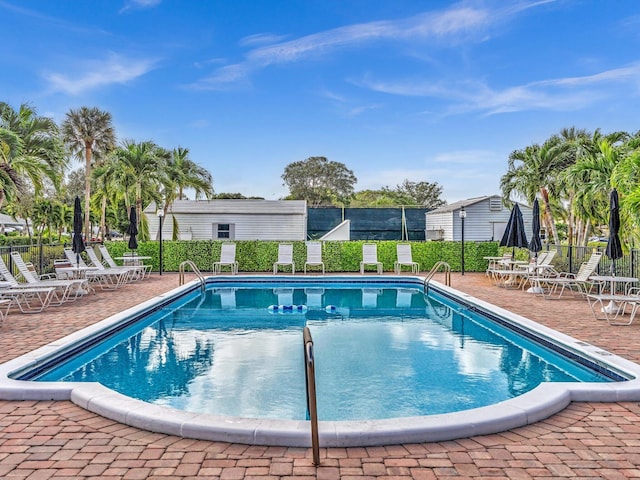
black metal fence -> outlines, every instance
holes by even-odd
[[[596,247],[590,246],[586,247],[582,246],[554,245],[547,245],[542,248],[548,250],[554,249],[558,250],[553,262],[557,270],[576,273],[579,269],[581,264],[589,259],[592,252],[599,251],[604,253],[597,269],[597,274],[602,275],[610,275],[612,272],[612,261],[605,255],[606,245]],[[615,262],[615,274],[618,276],[640,278],[640,250],[633,249]]]
[[[8,268],[14,275],[17,273],[11,258],[11,252],[19,252],[26,262],[32,262],[39,274],[52,273],[54,270],[54,259],[64,259],[64,244],[57,244],[33,245],[4,246],[0,247],[0,256]]]

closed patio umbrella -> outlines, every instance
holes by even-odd
[[[539,204],[538,199],[535,199],[533,204],[532,221],[532,237],[529,243],[529,250],[534,252],[536,261],[537,264],[538,253],[542,250],[542,245],[540,235],[540,221]]]
[[[612,260],[611,271],[612,275],[616,275],[616,268],[615,264],[616,260],[622,257],[623,255],[621,243],[619,237],[620,220],[619,213],[619,200],[617,190],[613,189],[610,195],[610,206],[609,229],[609,236],[605,253],[606,253],[607,257]]]
[[[72,250],[76,255],[77,265],[79,268],[79,259],[81,252],[86,250],[85,244],[82,236],[83,224],[83,220],[81,204],[80,200],[78,196],[76,196],[74,203],[73,230]]]
[[[516,203],[511,211],[510,217],[506,226],[504,234],[500,242],[499,246],[513,247],[512,257],[515,255],[515,247],[519,247],[523,248],[528,246],[524,225],[523,217],[520,209],[517,203]]]
[[[128,247],[132,250],[137,250],[138,246],[136,235],[138,234],[137,221],[137,216],[135,206],[131,206],[129,218],[130,222],[128,227],[126,233],[130,235],[129,240]]]

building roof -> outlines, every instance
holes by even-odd
[[[497,195],[491,195],[485,196],[471,198],[458,201],[438,208],[430,211],[428,214],[441,213],[451,212],[455,211],[459,209],[463,206],[467,207],[467,206],[482,202],[493,197],[500,197]]]
[[[497,198],[501,201],[502,197],[499,195],[486,195],[488,196],[475,197],[458,201],[433,210],[427,212],[427,215],[431,214],[435,214],[453,212],[460,209],[464,206],[465,208],[469,206],[485,201],[492,198]],[[522,207],[529,209],[531,209],[530,205],[523,204],[519,202],[513,202],[518,204]]]
[[[173,202],[168,213],[179,214],[253,214],[257,215],[264,214],[277,214],[281,215],[294,214],[306,214],[306,201],[302,200],[269,200],[247,199],[226,199],[222,200],[177,200]],[[152,203],[143,210],[148,214],[155,214],[157,208],[154,202]]]

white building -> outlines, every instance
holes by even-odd
[[[277,200],[232,199],[228,200],[180,200],[174,202],[164,218],[162,233],[164,239],[172,239],[173,219],[177,220],[180,239],[185,240],[290,240],[306,240],[307,232],[307,208],[306,201],[292,200]],[[156,239],[159,226],[156,204],[152,204],[143,210],[148,220],[150,239]]]
[[[501,197],[497,195],[472,198],[460,201],[436,209],[426,213],[426,223],[425,234],[427,240],[462,241],[462,221],[460,214],[463,206],[466,214],[464,219],[465,235],[465,241],[500,241],[503,235],[510,216],[511,210],[503,205]],[[532,207],[519,203],[523,218],[527,238],[530,239],[532,234]]]

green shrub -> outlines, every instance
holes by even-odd
[[[396,243],[411,243],[413,260],[420,263],[421,272],[429,271],[439,260],[448,263],[453,271],[461,271],[461,242],[408,242],[386,241],[323,241],[323,258],[326,272],[359,272],[362,255],[362,244],[367,243],[377,243],[378,260],[383,263],[383,271],[393,271],[393,266],[396,259]],[[236,259],[239,263],[239,272],[272,272],[277,257],[278,243],[292,243],[294,247],[294,260],[297,271],[302,271],[306,257],[305,241],[279,242],[280,241],[238,240],[236,244]],[[192,260],[201,272],[212,272],[213,261],[219,260],[222,241],[204,240],[193,240],[189,241],[163,241],[163,270],[169,272],[177,272],[181,263],[186,260]],[[465,242],[465,271],[476,272],[487,270],[487,262],[483,257],[501,255],[497,242]],[[159,243],[155,241],[139,242],[138,255],[152,257],[147,263],[152,264],[155,272],[159,270]],[[105,243],[112,256],[118,257],[129,251],[127,243],[119,240]],[[523,250],[517,254],[527,256],[526,249],[515,249]],[[281,267],[280,272],[288,271]]]

